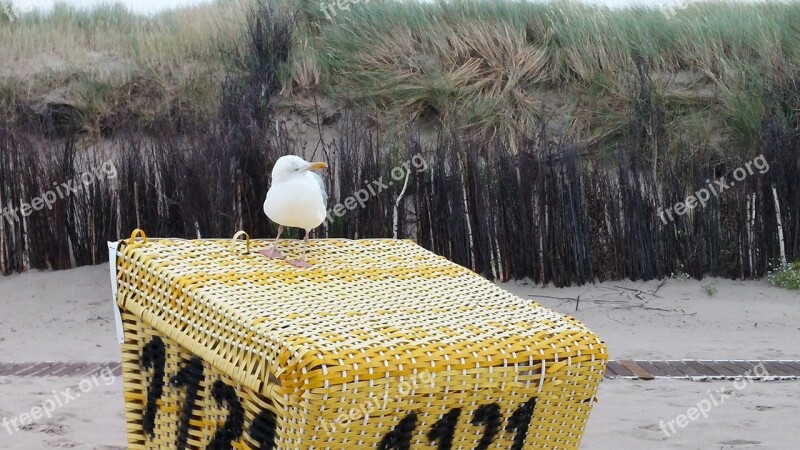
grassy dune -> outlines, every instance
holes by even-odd
[[[640,8],[614,10],[565,2],[545,4],[478,2],[425,4],[375,3],[336,15],[333,24],[319,19],[316,43],[302,54],[335,96],[350,96],[385,107],[404,106],[414,117],[428,113],[479,124],[528,127],[538,119],[549,117],[564,121],[568,129],[590,138],[615,135],[628,119],[626,110],[637,85],[639,61],[652,81],[656,103],[663,108],[667,127],[684,128],[683,121],[708,122],[712,117],[724,119],[724,125],[746,144],[753,145],[763,110],[763,92],[795,77],[800,59],[800,4],[693,3],[670,18],[661,10]]]
[[[12,22],[0,20],[0,91],[0,115],[13,114],[15,107],[21,104],[41,109],[43,102],[62,102],[73,106],[82,112],[81,128],[88,132],[97,132],[102,124],[123,116],[135,116],[137,124],[148,124],[157,121],[187,119],[200,122],[215,110],[219,100],[219,88],[226,55],[232,51],[243,31],[245,22],[243,5],[233,0],[209,5],[174,10],[151,17],[135,15],[120,6],[108,6],[86,11],[58,5],[50,15],[27,14]]]
[[[332,7],[325,12],[313,0],[286,0],[272,5],[296,19],[288,65],[279,68],[283,105],[315,94],[326,96],[341,105],[361,105],[382,121],[400,126],[417,121],[437,126],[454,124],[488,133],[514,134],[538,129],[545,121],[556,131],[581,139],[610,144],[624,137],[630,106],[639,94],[640,76],[649,79],[653,107],[662,114],[659,121],[675,147],[686,140],[718,149],[734,147],[746,155],[756,149],[764,112],[773,107],[764,96],[796,81],[800,56],[800,3],[697,2],[671,13],[651,8],[611,9],[566,2],[539,4],[520,2],[459,1],[432,3],[380,1],[350,4],[348,11]],[[199,123],[217,110],[223,72],[236,64],[235,54],[246,30],[246,12],[254,3],[240,0],[221,0],[211,4],[175,10],[150,17],[136,16],[117,6],[79,12],[61,5],[50,15],[28,14],[15,21],[0,20],[0,114],[10,115],[20,103],[40,108],[43,102],[63,101],[82,111],[80,127],[92,133],[122,117],[132,117],[138,126],[166,120]]]

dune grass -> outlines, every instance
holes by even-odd
[[[0,62],[0,91],[5,90],[5,95],[0,94],[1,114],[10,112],[15,102],[22,102],[37,107],[43,101],[56,101],[71,105],[82,111],[87,131],[107,119],[119,115],[134,116],[137,122],[146,123],[173,118],[177,109],[187,117],[198,120],[214,111],[218,102],[220,81],[226,64],[225,55],[232,52],[244,30],[245,16],[244,3],[233,0],[222,0],[213,4],[178,9],[151,16],[135,15],[119,5],[103,6],[86,11],[58,4],[50,14],[26,13],[14,21],[0,22]]]
[[[800,289],[800,260],[796,261],[796,262],[788,264],[771,271],[767,278],[772,285],[792,290],[796,290]]]
[[[800,4],[752,4],[728,2],[693,3],[670,18],[654,7],[615,9],[564,2],[546,3],[468,1],[406,4],[379,0],[338,13],[331,21],[317,20],[317,54],[306,58],[317,62],[318,75],[332,95],[353,97],[385,107],[403,107],[411,118],[432,113],[453,120],[458,119],[495,126],[506,124],[524,128],[547,116],[570,117],[570,130],[586,137],[613,136],[625,118],[624,108],[630,101],[637,79],[636,61],[642,62],[653,81],[656,99],[669,114],[713,112],[744,146],[751,147],[757,142],[763,90],[796,73],[800,59]],[[550,102],[546,93],[553,90],[579,98]]]
[[[314,0],[282,0],[274,6],[296,17],[290,62],[281,79],[283,100],[323,93],[341,103],[364,105],[383,119],[400,126],[419,120],[438,126],[456,123],[466,128],[508,135],[535,131],[546,121],[557,130],[580,139],[610,143],[623,137],[630,121],[630,107],[640,93],[642,75],[650,86],[652,107],[662,111],[662,125],[675,143],[685,139],[736,149],[746,154],[755,151],[765,110],[764,94],[797,77],[800,53],[800,3],[693,2],[671,16],[658,9],[641,7],[613,9],[562,1],[547,3],[473,1],[405,2],[378,0],[349,4],[347,11],[332,6],[325,14]],[[122,114],[142,124],[175,119],[202,122],[204,116],[216,113],[222,77],[246,27],[246,12],[254,3],[246,0],[219,0],[210,4],[184,8],[151,16],[137,16],[116,5],[82,12],[61,5],[50,15],[28,14],[13,22],[0,21],[0,106],[0,114],[8,114],[16,100],[35,105],[50,95],[83,110],[87,132]]]

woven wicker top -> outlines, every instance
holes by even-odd
[[[244,241],[152,239],[121,246],[118,260],[119,304],[241,383],[260,392],[267,392],[272,384],[293,392],[348,383],[425,372],[533,364],[542,360],[560,360],[591,354],[606,360],[604,344],[581,323],[513,295],[472,272],[407,240],[315,240],[310,243],[308,259],[313,266],[303,270],[256,253],[271,243],[267,241],[252,241],[251,253],[244,254]],[[299,252],[301,241],[283,241],[280,248],[292,257]]]

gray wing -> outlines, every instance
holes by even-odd
[[[328,195],[326,191],[325,183],[320,175],[311,171],[307,171],[308,175],[315,179],[319,186],[323,199],[324,204],[327,206],[328,199]]]

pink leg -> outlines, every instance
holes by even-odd
[[[278,242],[283,230],[283,226],[279,224],[278,233],[272,246],[269,248],[261,251],[261,253],[272,259],[284,259],[284,254],[277,249]]]
[[[308,268],[312,266],[306,262],[306,253],[308,245],[309,235],[309,230],[306,230],[304,241],[304,246],[301,258],[300,260],[293,260],[287,261],[292,265],[299,268]]]

